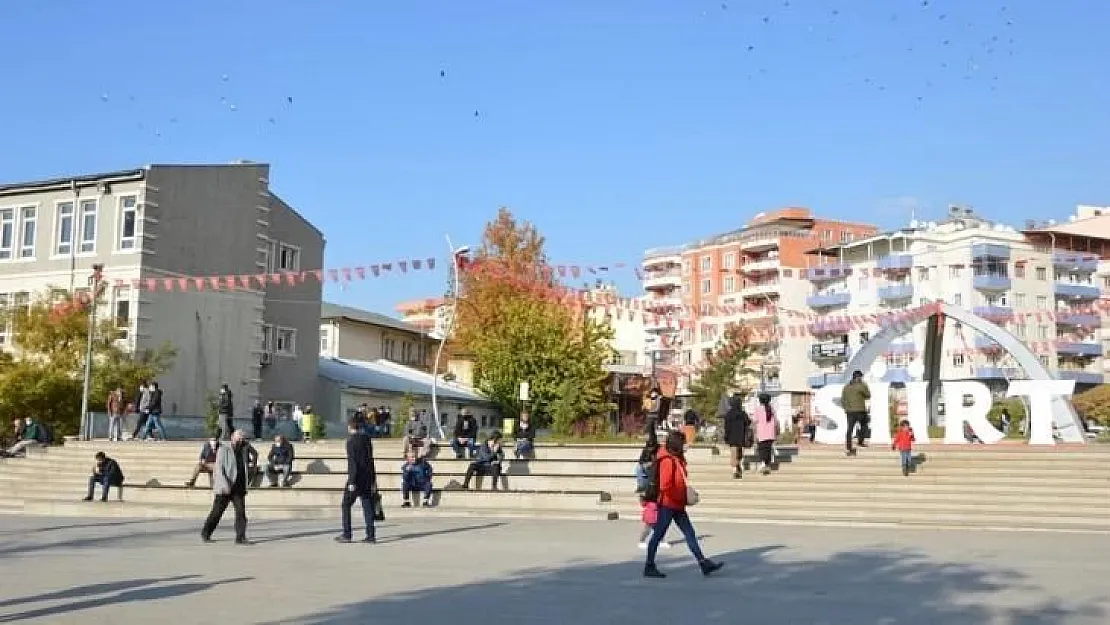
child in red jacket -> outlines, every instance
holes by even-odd
[[[915,440],[914,433],[907,420],[902,420],[893,440],[892,448],[899,451],[903,476],[908,476],[913,465],[912,454],[913,443]]]

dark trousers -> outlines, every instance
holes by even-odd
[[[263,438],[263,422],[262,417],[253,417],[252,422],[254,438],[259,439]]]
[[[848,412],[847,417],[848,424],[846,431],[846,448],[849,452],[853,450],[853,434],[855,436],[859,445],[863,446],[865,438],[866,430],[869,419],[867,412]]]
[[[774,440],[765,440],[757,442],[757,449],[760,462],[764,465],[770,467],[773,462],[773,454]]]
[[[691,554],[700,562],[704,561],[705,557],[700,549],[695,530],[685,510],[677,510],[660,505],[656,522],[653,529],[653,533],[648,545],[646,564],[654,565],[659,544],[663,539],[672,521],[678,526],[684,537]]]
[[[498,490],[501,473],[501,466],[499,463],[489,464],[483,464],[476,462],[472,462],[469,466],[465,475],[463,484],[463,488],[468,488],[471,480],[475,475],[489,476],[491,478],[492,490]]]
[[[95,474],[89,477],[88,485],[87,498],[92,499],[94,495],[94,489],[95,485],[100,484],[102,487],[102,501],[107,501],[109,492],[111,485],[106,476],[105,476]],[[121,488],[121,486],[117,484],[117,488]]]
[[[431,480],[421,480],[405,477],[402,483],[402,496],[404,501],[408,501],[412,492],[422,492],[425,500],[429,500],[432,494],[433,486]]]
[[[245,494],[239,493],[234,493],[229,495],[215,495],[212,507],[202,529],[202,537],[209,538],[217,527],[229,503],[234,506],[235,518],[234,525],[236,540],[246,540],[247,519],[245,505]]]
[[[146,424],[148,418],[149,412],[140,412],[137,423],[132,436],[133,439],[138,438],[140,432],[142,432]]]
[[[235,432],[234,426],[233,419],[232,415],[226,414],[220,416],[224,417],[225,427],[225,434],[230,441],[231,435]]]
[[[373,502],[374,498],[371,492],[364,492],[345,490],[341,505],[342,537],[351,538],[353,533],[352,526],[351,510],[356,499],[361,500],[367,539],[375,539],[375,534]]]

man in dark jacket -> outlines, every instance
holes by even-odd
[[[372,439],[364,433],[359,433],[359,422],[352,418],[348,423],[348,438],[346,442],[348,469],[348,477],[341,505],[342,534],[334,539],[342,543],[351,543],[353,531],[352,529],[351,510],[356,499],[361,501],[366,530],[365,543],[375,543],[374,510],[375,505],[380,505],[373,455]]]
[[[252,409],[252,422],[253,432],[255,440],[259,440],[262,439],[263,433],[263,422],[265,411],[260,400],[256,399]]]
[[[495,431],[478,447],[477,456],[467,469],[462,486],[463,489],[468,489],[471,480],[475,475],[490,476],[492,485],[491,490],[497,491],[501,475],[501,469],[504,458],[504,453],[501,442],[501,433]]]
[[[471,414],[469,410],[464,408],[460,412],[454,428],[454,434],[451,442],[451,446],[455,453],[457,459],[463,458],[464,448],[468,452],[470,457],[473,458],[476,452],[476,444],[479,427],[477,421]]]
[[[156,429],[159,435],[161,441],[166,441],[166,433],[163,425],[161,421],[162,412],[163,392],[157,382],[151,382],[149,389],[149,396],[148,415],[142,437],[145,441]]]
[[[730,463],[734,470],[733,475],[734,479],[742,479],[742,467],[743,449],[748,443],[747,437],[750,426],[750,420],[743,408],[743,396],[737,393],[730,398],[728,410],[724,418],[725,441],[730,446]]]
[[[204,542],[211,542],[211,535],[218,525],[229,503],[234,507],[235,515],[234,527],[236,544],[245,545],[251,544],[246,535],[247,523],[245,500],[250,480],[251,466],[257,455],[246,440],[245,432],[240,430],[231,434],[230,443],[219,447],[213,474],[213,485],[214,499],[212,508],[202,528],[201,537]]]
[[[265,467],[265,474],[269,481],[271,487],[278,487],[278,473],[282,475],[281,486],[287,488],[290,484],[291,473],[295,455],[293,446],[283,435],[279,434],[274,437],[274,442],[268,455]]]
[[[221,433],[217,430],[215,434],[208,440],[202,446],[194,472],[189,480],[185,482],[185,486],[189,488],[193,487],[198,477],[201,473],[207,473],[210,477],[210,484],[212,479],[213,469],[215,465],[220,444]]]
[[[226,429],[230,434],[235,431],[233,421],[233,412],[234,406],[233,399],[233,395],[227,384],[222,384],[218,401],[218,417],[224,420]]]
[[[845,411],[847,419],[846,438],[846,455],[855,456],[857,452],[853,447],[853,433],[855,433],[859,447],[864,445],[865,439],[869,436],[868,431],[869,419],[867,403],[871,397],[869,388],[863,379],[863,373],[859,371],[854,371],[848,384],[844,386],[841,392],[841,407]]]
[[[110,458],[103,452],[98,452],[95,456],[96,463],[88,482],[88,490],[84,501],[92,501],[95,485],[99,483],[102,487],[102,494],[101,501],[107,501],[110,487],[116,487],[120,499],[122,499],[122,487],[124,480],[124,475],[119,465],[115,460]]]

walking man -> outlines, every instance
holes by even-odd
[[[223,419],[225,423],[226,432],[235,432],[233,421],[233,396],[227,384],[221,384],[220,395],[218,401],[218,418]]]
[[[240,429],[231,435],[230,445],[221,445],[218,451],[212,477],[214,497],[212,508],[201,530],[201,537],[204,542],[212,542],[211,536],[219,523],[229,503],[234,507],[235,517],[234,523],[236,544],[243,545],[251,544],[246,535],[247,521],[245,503],[248,481],[248,455],[244,432]]]
[[[150,413],[150,405],[152,394],[149,381],[144,381],[138,391],[138,418],[137,423],[132,435],[132,440],[138,440],[140,433],[143,433]]]
[[[853,447],[853,434],[858,426],[857,441],[859,446],[863,446],[869,420],[868,416],[867,403],[871,396],[868,386],[863,380],[863,373],[857,370],[853,372],[850,382],[841,391],[841,406],[847,415],[846,442],[846,455],[854,456],[858,453]]]
[[[263,430],[264,409],[260,400],[256,399],[252,411],[252,426],[255,440],[262,440]]]
[[[124,410],[124,400],[122,388],[118,387],[114,390],[109,392],[106,406],[109,416],[109,434],[108,436],[110,441],[122,441],[122,421]]]
[[[156,429],[161,441],[166,442],[166,433],[163,425],[161,421],[163,397],[163,392],[157,382],[152,382],[149,387],[149,395],[148,414],[142,437],[145,441]]]
[[[360,498],[366,530],[366,535],[362,542],[371,544],[376,543],[374,521],[374,508],[380,497],[377,486],[371,438],[359,430],[359,421],[353,418],[348,421],[348,438],[346,444],[348,467],[348,478],[341,505],[342,534],[334,539],[341,543],[351,543],[353,531],[352,529],[351,509],[356,499]]]

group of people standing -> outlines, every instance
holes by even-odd
[[[764,393],[758,394],[758,404],[750,417],[744,407],[743,395],[735,393],[730,396],[723,397],[718,411],[724,425],[724,439],[730,450],[730,465],[735,479],[743,479],[743,455],[744,449],[755,447],[760,465],[760,471],[764,474],[769,474],[775,458],[775,443],[780,433],[780,426],[771,402],[771,395]]]
[[[133,402],[128,400],[121,385],[109,392],[105,405],[109,416],[109,441],[123,441],[123,418],[125,414],[138,413],[138,421],[131,436],[131,440],[146,440],[157,432],[158,440],[166,441],[166,433],[161,418],[163,411],[163,391],[156,381],[145,381],[140,385]]]

